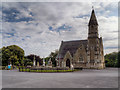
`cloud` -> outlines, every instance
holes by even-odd
[[[97,18],[99,25],[99,34],[102,35],[104,43],[105,53],[109,53],[113,51],[117,50],[117,48],[111,48],[113,47],[117,47],[118,41],[117,43],[118,37],[117,33],[118,35],[118,30],[117,26],[118,24],[116,8],[117,10],[117,3],[105,3],[107,2],[99,3],[85,3],[65,2],[58,3],[52,2],[30,2],[17,3],[13,2],[15,3],[3,3],[2,11],[3,13],[3,19],[2,23],[3,25],[2,29],[3,41],[3,46],[6,46],[15,44],[19,46],[25,50],[25,54],[27,55],[32,53],[41,56],[41,57],[49,55],[51,51],[54,51],[55,49],[59,49],[60,44],[63,39],[63,41],[74,40],[87,39],[88,33],[88,23],[90,18],[91,10],[91,6],[94,5],[95,10]]]

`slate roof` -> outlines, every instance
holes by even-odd
[[[61,44],[59,51],[59,53],[57,57],[55,58],[64,58],[64,54],[65,55],[68,50],[72,56],[74,55],[76,51],[80,46],[81,45],[83,44],[86,50],[88,42],[87,40],[76,40],[74,41],[62,41]]]
[[[74,55],[76,51],[80,46],[82,43],[84,45],[85,49],[87,48],[88,40],[77,40],[73,41],[62,41],[59,51],[59,53],[56,58],[64,58],[65,55],[68,50],[72,56]],[[88,25],[88,26],[93,25],[98,25],[98,24],[95,14],[94,10],[93,8],[91,15]],[[100,44],[102,40],[100,38]]]

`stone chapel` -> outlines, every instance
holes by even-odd
[[[103,44],[102,37],[99,37],[98,30],[98,23],[96,18],[94,9],[92,9],[92,11],[90,19],[88,25],[88,36],[86,40],[82,40],[66,41],[61,41],[61,44],[59,49],[59,53],[56,58],[57,64],[57,66],[63,67],[67,67],[72,68],[70,67],[77,68],[87,68],[104,69],[105,67],[104,55]]]

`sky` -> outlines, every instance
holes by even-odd
[[[0,7],[0,16],[2,16],[2,18],[0,18],[0,22],[2,22],[2,30],[0,33],[0,40],[2,40],[2,44],[0,47],[1,49],[3,46],[16,45],[20,46],[25,51],[25,55],[34,54],[38,55],[41,57],[45,57],[49,55],[52,52],[59,48],[62,40],[64,41],[75,40],[82,40],[87,39],[88,35],[88,24],[90,17],[93,5],[97,19],[99,26],[99,37],[102,36],[103,40],[104,50],[104,54],[110,53],[113,52],[118,51],[118,3],[116,2],[87,2],[89,3],[83,2],[2,2],[2,7]]]

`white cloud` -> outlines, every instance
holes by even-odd
[[[2,5],[6,8],[4,9],[9,9],[12,7],[16,8],[21,13],[16,18],[18,19],[22,17],[32,17],[34,21],[24,22],[26,21],[16,22],[3,22],[3,37],[5,33],[9,32],[13,33],[12,29],[16,30],[14,32],[15,34],[9,38],[4,38],[3,41],[3,45],[6,45],[4,46],[15,44],[21,47],[25,50],[26,55],[33,53],[34,54],[40,55],[41,57],[49,55],[51,51],[56,50],[54,49],[59,49],[60,44],[62,40],[66,41],[67,40],[72,40],[87,39],[88,30],[88,26],[87,25],[90,17],[91,11],[91,6],[94,5],[95,10],[99,25],[99,34],[101,34],[103,38],[104,42],[104,47],[111,47],[116,46],[116,48],[118,43],[117,40],[118,40],[117,36],[118,32],[115,32],[118,30],[117,25],[118,25],[117,16],[109,16],[109,12],[114,12],[114,9],[117,9],[117,7],[113,7],[117,4],[115,3],[67,3],[36,3],[32,2],[34,3],[5,3]],[[50,31],[48,26],[52,26],[53,29],[56,29],[60,27],[65,24],[66,26],[70,26],[72,27],[69,32],[69,30],[60,30],[60,32],[54,31]],[[106,53],[112,52],[113,49],[106,49],[105,52]],[[33,16],[30,14],[32,11]],[[81,17],[79,18],[74,18],[76,17]],[[107,7],[111,7],[110,9]]]

